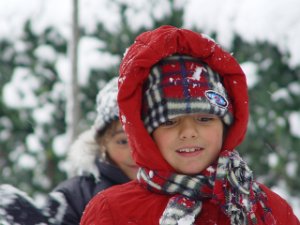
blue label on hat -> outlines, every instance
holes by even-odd
[[[225,108],[228,106],[228,102],[227,99],[220,94],[214,91],[210,90],[208,91],[206,91],[205,94],[210,103],[216,105],[220,107]]]

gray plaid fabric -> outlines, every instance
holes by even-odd
[[[171,196],[166,208],[161,217],[159,223],[161,225],[174,225],[181,224],[180,221],[190,221],[192,225],[194,221],[200,212],[202,208],[202,200],[209,199],[213,197],[212,193],[213,185],[213,177],[201,175],[193,176],[189,176],[181,174],[159,174],[154,171],[149,171],[144,168],[140,168],[138,174],[138,180],[142,183],[146,185],[149,190],[160,193],[161,192]]]
[[[206,186],[212,188],[213,186],[213,181],[202,175],[198,175],[193,177],[179,174],[173,174],[168,181],[163,186],[163,190],[164,190],[169,194],[181,193],[183,195],[190,198],[195,198],[199,199],[212,198],[211,194],[207,194],[203,192],[201,192],[201,188],[202,186]],[[198,194],[195,190],[199,191],[199,193]]]
[[[173,200],[169,201],[164,212],[159,221],[159,225],[168,225],[189,224],[193,224],[197,215],[198,215],[202,208],[202,202],[200,201],[188,200],[186,197],[182,196],[175,196]],[[185,205],[177,204],[178,201],[183,202],[187,201],[192,202],[192,206],[187,208]]]

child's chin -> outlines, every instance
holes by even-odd
[[[204,169],[197,169],[193,168],[195,169],[183,169],[179,171],[177,171],[178,173],[187,175],[191,176],[200,174]]]

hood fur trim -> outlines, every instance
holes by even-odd
[[[78,175],[91,174],[93,174],[95,178],[99,178],[100,174],[96,164],[96,159],[99,155],[99,147],[95,140],[94,135],[95,137],[95,130],[96,129],[92,128],[80,134],[78,138],[72,145],[68,154],[67,160],[68,166],[68,176],[70,177]]]

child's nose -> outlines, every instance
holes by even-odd
[[[198,131],[195,123],[191,120],[185,120],[181,122],[180,127],[180,135],[179,133],[180,139],[184,139],[197,138],[198,136]]]

